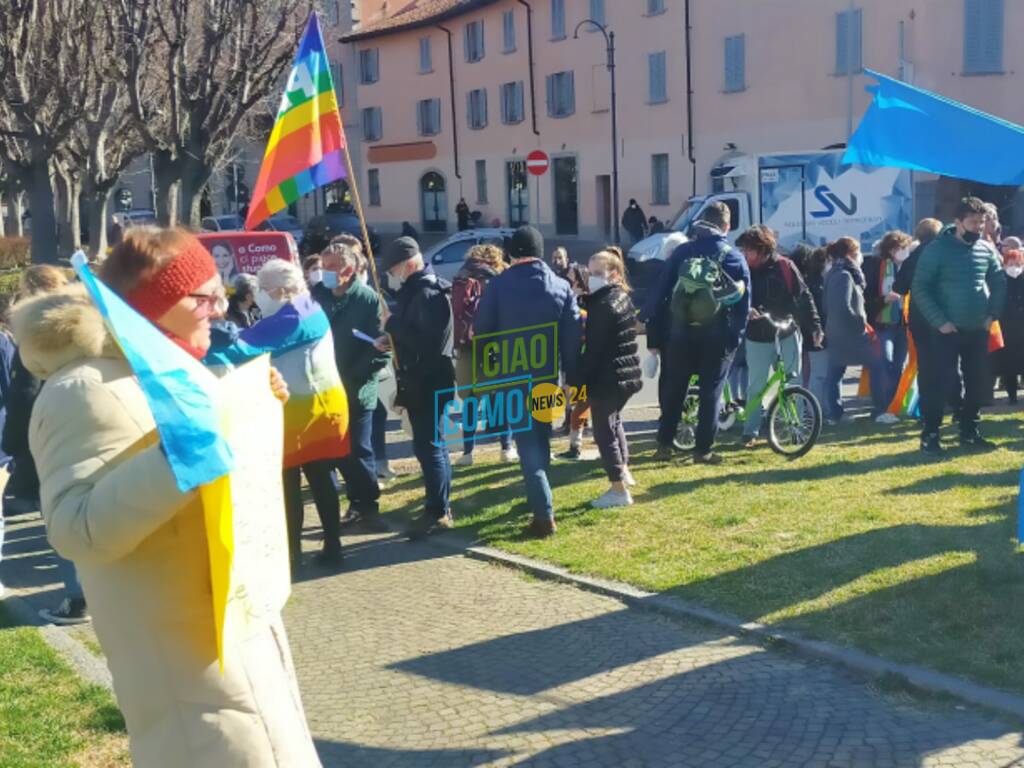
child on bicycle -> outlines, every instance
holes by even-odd
[[[589,295],[586,300],[587,314],[586,341],[579,354],[579,375],[592,411],[594,436],[612,488],[591,504],[598,509],[632,505],[633,501],[629,489],[635,482],[629,469],[629,453],[621,413],[628,400],[642,388],[640,362],[636,337],[636,310],[630,298],[622,252],[617,248],[609,248],[592,256],[589,262]]]

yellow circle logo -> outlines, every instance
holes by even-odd
[[[538,421],[549,424],[554,422],[558,415],[564,413],[566,398],[564,391],[554,383],[541,383],[534,386],[531,396],[531,407],[533,418]]]

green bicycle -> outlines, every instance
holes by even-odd
[[[789,379],[781,351],[780,334],[791,329],[793,320],[780,323],[768,317],[775,329],[775,349],[776,357],[772,373],[764,387],[755,395],[749,397],[744,407],[728,401],[719,410],[719,429],[728,430],[737,420],[746,421],[760,403],[764,405],[768,420],[768,442],[773,451],[790,459],[800,458],[811,450],[820,436],[823,420],[821,407],[815,396],[804,387],[787,383]],[[682,419],[674,441],[675,448],[682,451],[690,451],[695,447],[699,405],[699,393],[696,385],[697,377],[693,377],[690,382],[687,396],[684,402]]]

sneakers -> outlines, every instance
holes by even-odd
[[[512,444],[509,448],[501,450],[501,461],[507,463],[515,463],[519,461],[519,455],[516,446]]]
[[[885,425],[891,425],[898,424],[900,421],[899,417],[889,412],[885,412],[875,417],[875,423]]]
[[[592,502],[591,506],[598,509],[607,509],[619,507],[629,506],[633,504],[633,499],[628,490],[618,491],[613,488],[609,490]]]
[[[526,533],[532,536],[539,538],[546,538],[551,536],[557,532],[557,525],[554,519],[547,519],[543,520],[535,518],[531,520]]]
[[[389,463],[384,463],[382,467],[378,467],[376,472],[378,480],[381,480],[387,482],[391,481],[399,477],[398,473],[391,469]]]
[[[91,621],[84,598],[65,598],[61,604],[55,610],[43,609],[39,611],[39,616],[52,624],[63,626],[83,624]]]
[[[941,444],[938,433],[923,434],[920,441],[920,451],[928,455],[939,456],[943,455],[944,451]]]
[[[364,531],[376,533],[384,533],[390,531],[390,527],[379,512],[374,512],[364,513],[350,508],[341,519],[340,523],[342,528],[358,528]]]
[[[752,449],[756,447],[758,443],[758,439],[757,435],[744,435],[742,439],[742,446],[746,449]]]
[[[580,460],[582,456],[582,452],[579,445],[573,445],[566,451],[558,454],[558,458],[565,460]]]
[[[962,448],[974,450],[994,450],[997,446],[992,442],[983,437],[976,431],[961,435],[959,441]]]
[[[628,487],[635,487],[637,483],[631,472],[631,470],[627,467],[623,469],[622,478],[622,482]]]
[[[695,453],[693,459],[695,464],[700,464],[714,466],[722,464],[723,460],[721,456],[715,453],[699,454]]]
[[[414,520],[408,532],[408,537],[410,541],[416,541],[425,538],[430,534],[454,528],[454,522],[450,509],[446,514],[439,518],[429,513],[425,512]]]
[[[674,453],[673,447],[668,445],[658,445],[655,451],[653,458],[657,461],[668,461],[672,460]]]
[[[343,551],[341,547],[324,548],[313,557],[316,564],[325,567],[338,567],[342,565],[343,561]]]
[[[472,466],[474,462],[474,458],[472,453],[465,453],[454,462],[454,466],[459,467],[467,467]]]

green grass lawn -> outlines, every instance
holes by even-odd
[[[84,683],[44,640],[35,628],[9,626],[0,605],[0,764],[5,768],[48,768],[60,766],[80,766],[84,768],[110,768],[130,765],[123,719],[109,692],[102,688]]]
[[[556,463],[551,474],[559,534],[542,542],[522,536],[529,517],[518,467],[485,460],[470,468],[455,470],[453,505],[459,528],[489,545],[555,563],[574,572],[612,578],[812,636],[967,677],[995,686],[1024,692],[1024,567],[1015,546],[1016,504],[1024,444],[1019,414],[987,415],[983,430],[1001,446],[989,454],[966,454],[954,449],[941,461],[925,457],[917,451],[917,426],[908,423],[889,428],[861,422],[827,430],[818,446],[805,458],[790,463],[765,447],[746,452],[735,445],[735,434],[726,434],[720,447],[727,461],[720,467],[696,466],[687,461],[654,462],[652,443],[633,440],[636,505],[623,510],[595,511],[587,505],[608,487],[598,463]],[[418,473],[395,486],[385,497],[386,508],[401,514],[419,514],[422,494]]]

